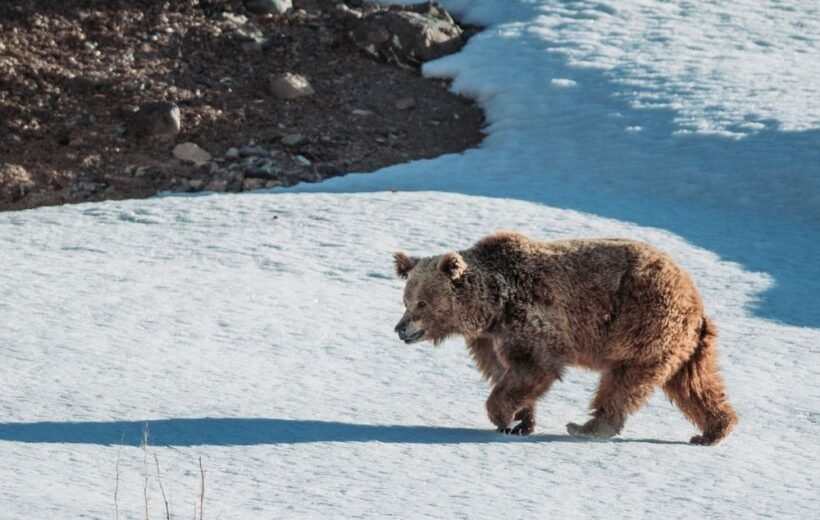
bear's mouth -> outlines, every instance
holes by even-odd
[[[411,335],[401,338],[405,343],[406,344],[410,344],[415,343],[421,340],[421,339],[424,335],[425,330],[421,330]]]

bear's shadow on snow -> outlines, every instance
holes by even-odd
[[[235,446],[341,442],[373,442],[391,444],[476,444],[518,442],[563,442],[574,443],[593,442],[564,435],[536,434],[525,437],[502,435],[490,429],[478,429],[432,426],[359,424],[328,421],[260,418],[178,418],[144,421],[76,422],[0,423],[0,441],[31,443],[54,443],[141,446],[147,428],[148,445],[181,447],[205,445],[222,446]],[[662,444],[687,444],[682,442],[648,439],[615,438],[609,442],[632,442]]]

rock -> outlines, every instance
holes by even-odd
[[[323,179],[318,172],[313,169],[306,169],[301,171],[299,176],[299,180],[310,183],[319,182]]]
[[[220,177],[224,180],[229,181],[241,181],[245,176],[243,170],[238,168],[232,168],[234,169],[224,170],[220,172]]]
[[[366,42],[374,46],[378,46],[383,44],[389,41],[391,37],[391,33],[384,27],[376,27],[372,30],[367,32],[365,35]]]
[[[26,196],[30,190],[34,187],[34,183],[28,171],[20,165],[7,163],[0,163],[0,194],[3,199],[16,201]]]
[[[351,112],[354,115],[358,116],[362,116],[364,117],[373,115],[373,112],[369,110],[361,109],[352,109]]]
[[[244,174],[246,178],[273,179],[278,178],[280,171],[278,167],[270,160],[262,157],[255,157],[246,162],[244,169]]]
[[[283,14],[293,7],[292,4],[292,0],[245,0],[244,3],[246,9],[253,14]]]
[[[332,164],[319,164],[315,166],[315,170],[319,177],[319,181],[320,180],[338,176],[345,174],[343,170],[337,166]]]
[[[464,45],[463,32],[448,13],[434,2],[412,6],[397,6],[388,10],[383,9],[372,12],[361,18],[349,34],[354,43],[368,54],[377,56],[383,60],[401,65],[417,66],[423,63],[457,51]]]
[[[81,193],[86,195],[90,195],[98,192],[105,188],[105,184],[103,183],[88,181],[78,181],[72,188],[73,192]]]
[[[414,108],[416,106],[416,102],[414,98],[402,98],[395,101],[394,104],[395,108],[399,110],[406,110]]]
[[[299,164],[305,166],[309,166],[311,165],[311,161],[304,156],[302,155],[296,155],[294,158]]]
[[[233,147],[230,147],[226,152],[224,156],[228,159],[238,159],[240,156],[240,152],[237,148]]]
[[[247,191],[256,190],[264,188],[266,184],[265,180],[258,178],[245,178],[242,183],[242,190]]]
[[[287,146],[293,146],[298,144],[302,142],[304,138],[301,134],[296,133],[294,134],[290,134],[286,135],[281,139],[281,143]]]
[[[245,16],[240,14],[236,14],[228,12],[223,12],[222,17],[225,21],[235,26],[240,26],[245,24],[249,19]]]
[[[204,183],[203,180],[199,179],[191,179],[189,180],[188,181],[188,189],[192,191],[200,191],[202,188]]]
[[[173,153],[174,157],[184,162],[200,165],[205,163],[211,159],[211,155],[194,143],[190,142],[186,142],[178,145],[174,148]]]
[[[336,10],[336,14],[340,16],[344,19],[351,20],[356,20],[360,19],[363,15],[360,11],[353,9],[345,3],[337,3],[335,7]]]
[[[213,176],[219,175],[223,173],[225,171],[217,162],[213,161],[209,163],[208,164],[209,170],[209,174]]]
[[[151,102],[143,104],[126,116],[126,127],[130,133],[136,137],[165,138],[173,138],[181,131],[181,121],[180,110],[175,103],[164,101],[159,102]],[[123,111],[127,114],[131,107],[124,107]]]
[[[250,145],[248,146],[244,146],[239,149],[238,152],[241,157],[258,156],[264,156],[268,155],[268,151],[264,148],[258,145]]]
[[[261,30],[254,28],[237,28],[232,34],[233,38],[240,42],[241,46],[244,51],[259,51],[263,50],[269,46],[270,42],[268,38],[266,38]]]
[[[155,176],[159,176],[161,170],[156,166],[141,166],[136,168],[134,172],[134,176],[137,177]]]
[[[172,180],[172,184],[169,191],[182,192],[186,192],[191,191],[189,184],[189,180],[185,178],[179,179],[174,177]]]
[[[219,180],[215,179],[210,182],[205,186],[205,190],[208,191],[218,192],[222,192],[226,191],[227,182],[223,180]]]
[[[288,73],[271,76],[268,86],[268,91],[273,95],[281,99],[294,99],[299,97],[311,95],[315,93],[313,88],[305,77],[300,75]]]
[[[230,193],[238,193],[242,191],[243,181],[239,180],[234,180],[227,183],[225,190]]]
[[[281,186],[285,186],[285,187],[294,185],[301,181],[301,180],[299,176],[300,175],[290,174],[282,179],[281,180]]]

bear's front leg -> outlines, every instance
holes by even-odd
[[[535,402],[539,396],[546,392],[558,376],[558,371],[530,363],[522,366],[513,366],[509,368],[490,394],[486,404],[489,418],[497,428],[499,432],[526,435],[534,431],[535,419]],[[519,420],[519,424],[511,427],[510,423],[514,420]]]
[[[509,426],[513,419],[516,407],[508,392],[503,388],[500,382],[492,391],[486,403],[487,410],[490,421],[496,426],[498,431],[502,433],[509,429]]]

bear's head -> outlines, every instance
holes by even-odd
[[[401,340],[408,344],[428,340],[437,344],[449,336],[461,333],[461,323],[459,317],[459,302],[468,266],[460,254],[453,252],[430,258],[421,259],[412,257],[402,252],[394,254],[396,271],[399,277],[407,280],[403,297],[406,310],[395,329]]]

